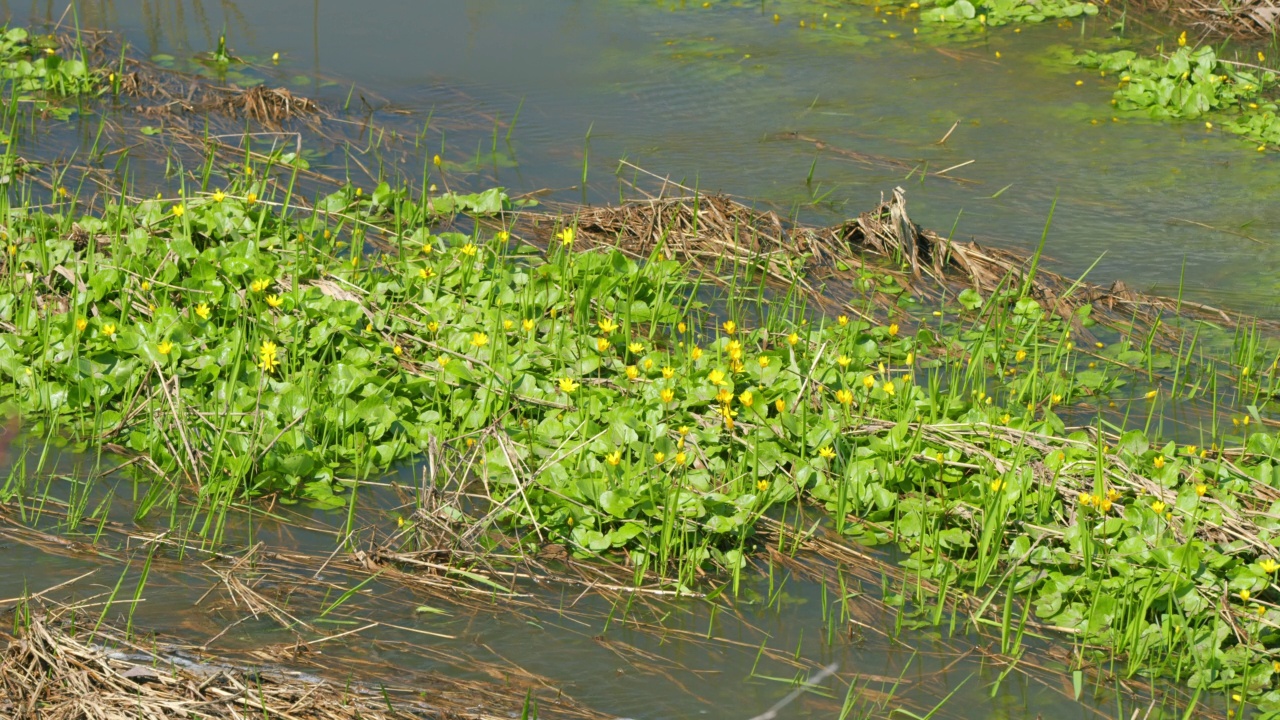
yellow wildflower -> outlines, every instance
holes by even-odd
[[[785,411],[786,406],[785,399],[780,398],[775,401],[775,407],[777,412],[781,413]]]
[[[161,342],[157,345],[157,349],[160,354],[166,356],[170,354],[174,346],[170,341],[166,340]]]
[[[461,247],[459,251],[463,255],[469,257],[474,257],[477,253],[477,247],[472,243],[468,242]]]
[[[574,243],[575,235],[575,229],[572,227],[567,227],[557,233],[555,237],[560,240],[563,246],[570,246]]]
[[[1078,494],[1078,504],[1087,507],[1092,504],[1093,496],[1086,492],[1082,492]]]
[[[116,332],[116,328],[115,324],[111,323],[107,323],[102,326],[101,331],[103,334],[109,337],[114,335]]]
[[[610,318],[605,318],[598,321],[598,326],[603,333],[607,334],[611,334],[618,329],[618,325]]]
[[[218,190],[213,193],[212,198],[215,203],[221,203],[225,199],[225,195],[222,190]]]
[[[1179,47],[1184,47],[1187,43],[1187,35],[1186,31],[1182,31],[1177,39],[1177,43]]]
[[[1164,502],[1157,500],[1151,504],[1151,508],[1155,514],[1159,515],[1163,513],[1166,506]]]
[[[610,346],[610,343],[608,339],[602,337],[597,339],[597,343],[596,344],[598,352],[603,353],[609,350]]]
[[[503,319],[503,326],[504,330],[511,331],[514,327],[514,322],[509,319]]]
[[[1207,485],[1203,484],[1197,484],[1194,489],[1197,496],[1202,497],[1206,494],[1207,490]]]
[[[211,314],[210,306],[206,303],[199,303],[195,309],[195,314],[202,319],[208,320]]]
[[[185,207],[181,204],[175,204],[171,209],[172,214],[176,218],[181,218],[185,212]]]
[[[254,205],[258,200],[258,195],[254,192],[249,192],[246,197],[246,204],[250,205]]]
[[[892,380],[884,382],[883,389],[886,395],[893,396],[895,395],[895,386]]]
[[[794,346],[799,342],[799,337],[797,333],[793,332],[786,338],[789,345]]]
[[[913,352],[908,352],[908,353],[905,359],[905,363],[909,366],[913,365],[915,357]]]
[[[686,454],[683,452],[677,452],[674,459],[677,465],[682,466],[686,464],[687,458]]]
[[[1015,354],[1015,362],[1021,362],[1025,360],[1027,355],[1026,351],[1019,349]]]
[[[712,369],[708,376],[708,381],[712,384],[718,386],[726,384],[725,381],[725,376],[724,372],[718,369]]]
[[[896,336],[899,332],[899,327],[897,323],[893,323],[888,326],[888,333],[891,337]]]
[[[1278,563],[1274,560],[1270,558],[1266,558],[1259,563],[1259,567],[1264,573],[1271,574],[1275,573],[1278,570],[1280,570],[1280,563]]]
[[[274,343],[268,340],[264,340],[261,345],[259,351],[260,358],[258,365],[263,371],[269,373],[274,371],[278,365],[278,360],[277,356],[278,348]]]
[[[621,450],[616,450],[605,457],[606,463],[611,466],[616,466],[620,464],[621,460]]]
[[[644,346],[640,343],[636,342],[632,342],[627,346],[629,351],[633,354],[641,354],[644,350]]]
[[[82,332],[87,328],[88,322],[86,318],[80,317],[75,320],[75,326],[77,331]]]
[[[731,336],[735,334],[737,327],[736,322],[729,320],[724,322],[722,326],[726,334]]]
[[[1149,400],[1155,398],[1158,394],[1158,388],[1150,391],[1145,394],[1145,398]]]
[[[265,299],[267,304],[272,308],[278,308],[282,305],[283,301],[279,295],[275,294],[272,294],[265,297]]]
[[[429,267],[424,267],[419,270],[418,275],[419,279],[428,280],[432,278],[435,274],[434,270]]]
[[[837,320],[838,324],[842,327],[848,325],[849,319],[847,315],[843,315],[838,316]]]
[[[1153,459],[1153,464],[1156,469],[1161,469],[1166,466],[1166,461],[1163,455],[1158,455]]]
[[[426,327],[429,333],[434,333],[438,332],[439,328],[439,322],[434,320],[427,323]]]
[[[687,326],[685,322],[682,321],[677,323],[677,329],[679,333],[685,333],[687,329]]]
[[[437,364],[442,368],[446,367],[451,360],[450,356],[444,355],[439,355],[436,360]]]
[[[768,480],[762,479],[757,482],[757,488],[759,492],[766,492],[769,488],[769,484]]]
[[[846,406],[851,405],[853,398],[852,392],[846,389],[842,389],[837,391],[835,395],[836,398],[839,403]]]
[[[637,366],[633,365],[630,365],[625,368],[625,374],[628,379],[634,381],[638,378],[639,374],[639,370]]]
[[[728,406],[732,404],[734,397],[733,392],[727,388],[721,388],[717,394],[716,399],[723,405]]]
[[[851,358],[843,354],[838,357],[837,362],[842,369],[847,367],[851,362]]]
[[[665,453],[659,451],[654,453],[654,458],[655,464],[661,464],[665,461],[666,457]]]
[[[825,459],[829,460],[834,458],[836,454],[834,450],[829,446],[823,446],[818,452],[819,456]]]
[[[992,492],[999,492],[1004,486],[1004,482],[1000,479],[995,479],[990,482],[989,486]]]
[[[740,394],[738,399],[743,406],[750,407],[753,405],[754,397],[752,391],[745,391]]]
[[[472,336],[470,344],[477,348],[481,348],[489,343],[489,339],[486,333],[475,332]]]
[[[567,394],[571,394],[577,390],[581,385],[571,378],[567,377],[562,377],[558,381],[559,390]]]
[[[673,401],[675,396],[675,391],[669,387],[665,389],[661,390],[659,394],[660,398],[663,403],[669,403]]]
[[[522,329],[526,332],[530,332],[534,330],[536,324],[534,320],[526,318],[521,323]]]
[[[862,383],[865,388],[869,390],[875,386],[875,379],[873,375],[869,374],[863,377]]]
[[[268,279],[261,279],[261,278],[253,281],[250,286],[251,291],[257,293],[261,293],[271,286],[271,281]]]
[[[439,154],[435,154],[432,159],[433,165],[437,167],[441,167],[443,162],[441,157]]]
[[[674,377],[675,372],[674,368],[668,366],[664,366],[661,372],[664,379],[670,379]]]
[[[395,344],[393,347],[393,354],[400,357],[403,353],[403,349],[401,345]]]
[[[760,356],[757,361],[760,368],[767,368],[770,364],[770,358],[766,356]]]
[[[1246,601],[1246,602],[1250,599],[1251,595],[1250,591],[1247,589],[1242,589],[1238,594],[1242,601]]]

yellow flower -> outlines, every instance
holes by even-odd
[[[793,332],[786,338],[790,346],[795,346],[799,341],[799,337],[797,333]]]
[[[628,379],[633,381],[637,379],[639,375],[639,370],[637,366],[633,365],[630,365],[625,368],[625,374]]]
[[[718,369],[712,369],[708,376],[708,381],[712,384],[718,386],[725,384],[725,376],[724,372]]]
[[[15,256],[17,252],[17,248],[16,245],[11,243],[7,247],[7,251],[10,256]]]
[[[753,405],[754,397],[752,391],[745,391],[739,395],[739,400],[742,405],[746,407],[750,407]]]
[[[1109,499],[1103,499],[1099,500],[1095,497],[1095,503],[1103,513],[1109,512],[1112,506],[1113,501]]]
[[[254,205],[258,200],[258,195],[254,192],[249,192],[246,197],[246,204],[250,205]]]
[[[1280,570],[1280,563],[1278,563],[1274,560],[1270,558],[1266,558],[1259,563],[1259,567],[1264,573],[1271,574],[1275,573],[1278,570]]]
[[[393,354],[400,357],[403,353],[403,349],[401,345],[397,344],[393,346]]]
[[[522,320],[521,324],[522,328],[525,332],[529,332],[533,331],[536,325],[535,320],[527,318]]]
[[[489,339],[486,333],[475,332],[472,336],[470,343],[473,346],[477,348],[481,348],[488,344]]]
[[[1151,508],[1155,514],[1159,515],[1163,513],[1166,506],[1164,502],[1160,501],[1156,501],[1151,504]]]
[[[769,484],[768,480],[762,479],[757,482],[757,488],[759,492],[766,492],[769,488]]]
[[[616,466],[620,464],[621,460],[621,450],[616,450],[605,457],[606,463],[611,466]]]
[[[726,334],[731,336],[735,334],[737,327],[736,322],[729,320],[724,322],[722,326]]]
[[[775,401],[775,408],[778,413],[784,412],[786,407],[786,403],[784,399],[780,398]]]
[[[685,322],[682,321],[677,324],[677,329],[679,333],[685,333],[687,330],[687,326]]]
[[[1078,493],[1078,503],[1082,506],[1087,507],[1092,504],[1093,498],[1089,493],[1085,492]]]
[[[662,367],[662,374],[663,378],[668,379],[673,378],[675,373],[674,368],[668,366]]]
[[[862,383],[865,388],[869,390],[875,386],[875,379],[873,375],[869,374],[863,377]]]
[[[667,388],[660,391],[660,398],[663,403],[668,403],[673,402],[675,395],[674,389]]]
[[[1015,362],[1021,362],[1025,360],[1027,355],[1026,350],[1018,350],[1015,354]]]
[[[436,360],[437,364],[442,368],[447,366],[451,359],[448,355],[439,355]]]
[[[166,356],[170,354],[174,346],[170,341],[166,340],[161,342],[157,345],[157,349],[160,354]]]
[[[1197,496],[1202,497],[1206,494],[1207,490],[1207,485],[1203,484],[1197,484],[1194,489]]]
[[[767,368],[770,364],[770,358],[766,356],[760,356],[758,359],[758,364],[762,369]]]
[[[439,322],[434,320],[427,323],[427,329],[430,333],[434,333],[438,332],[439,328]]]
[[[434,166],[439,167],[442,165],[442,157],[438,154],[434,154],[432,161]]]
[[[264,291],[271,285],[271,281],[267,279],[256,279],[251,283],[250,288],[252,292],[259,293]]]
[[[836,400],[841,404],[846,406],[851,405],[853,398],[852,392],[846,389],[842,389],[837,391],[835,394]]]
[[[837,317],[837,321],[840,326],[847,326],[849,322],[848,316],[843,314]]]
[[[87,328],[88,322],[86,318],[80,317],[75,320],[75,326],[77,331],[82,332]]]
[[[101,331],[103,334],[109,337],[114,335],[116,332],[116,328],[115,324],[111,323],[107,323],[102,326]]]
[[[654,361],[650,358],[646,358],[643,363],[644,370],[648,371],[652,370],[654,365]]]
[[[905,359],[905,363],[909,366],[913,365],[915,357],[913,352],[908,352],[908,353]]]
[[[829,446],[823,446],[818,452],[819,456],[825,459],[829,460],[834,458],[836,454],[834,450]]]
[[[665,453],[659,451],[654,453],[654,458],[655,464],[661,464],[665,461],[666,457]]]
[[[563,246],[571,246],[574,242],[576,233],[574,227],[566,227],[555,235],[556,238],[560,240]]]
[[[65,198],[69,196],[69,192],[65,186],[59,186],[57,189],[57,193],[60,197]]]
[[[691,356],[692,360],[697,361],[703,356],[703,352],[700,347],[694,346],[691,351]]]
[[[206,320],[209,319],[211,312],[207,303],[199,303],[195,309],[195,314],[202,319]]]
[[[151,282],[144,280],[140,285],[140,289],[144,292],[150,291],[151,286]]]
[[[1163,455],[1158,455],[1153,459],[1153,464],[1156,469],[1160,469],[1164,467],[1166,463],[1165,459]]]
[[[644,351],[644,347],[641,343],[633,342],[628,345],[628,350],[633,354],[639,354]]]
[[[1186,30],[1180,33],[1177,39],[1177,43],[1179,47],[1184,47],[1187,43],[1187,35]]]
[[[895,387],[893,381],[886,381],[883,386],[883,389],[886,394],[887,395],[891,396],[895,395]]]
[[[431,255],[434,249],[429,239],[428,241],[423,242],[421,249],[422,254]],[[325,232],[328,233],[327,229]]]
[[[1250,591],[1247,589],[1242,589],[1238,594],[1242,601],[1246,601],[1246,602],[1250,599],[1251,595]]]
[[[1149,400],[1155,398],[1158,394],[1158,389],[1149,391],[1145,394],[1145,398]]]
[[[723,405],[728,406],[732,404],[734,397],[732,391],[727,388],[721,388],[717,394],[716,399]]]
[[[990,482],[989,486],[992,492],[999,492],[1004,486],[1004,482],[999,479],[995,479]]]
[[[677,429],[677,434],[682,438],[688,434],[691,430],[686,426],[679,426]]]
[[[435,274],[433,269],[429,267],[422,267],[418,273],[418,277],[423,280],[428,280],[432,278]]]
[[[185,207],[181,204],[176,204],[170,209],[174,217],[178,218],[182,217],[185,212]]]
[[[463,255],[469,257],[474,257],[477,253],[477,247],[472,243],[468,242],[461,247],[459,251]]]
[[[603,353],[609,350],[610,346],[609,339],[601,337],[602,338],[598,338],[596,344],[598,352]]]
[[[278,308],[282,305],[283,301],[279,295],[275,294],[272,294],[265,297],[265,299],[267,304],[272,308]]]
[[[603,333],[607,334],[611,334],[618,329],[618,325],[608,317],[598,321],[598,326]]]
[[[500,231],[495,234],[495,239],[501,242],[508,242],[510,239],[510,233],[507,231]]]
[[[581,385],[571,378],[565,377],[559,379],[558,382],[559,390],[567,394],[571,394],[577,390]]]
[[[677,465],[682,466],[686,464],[687,458],[686,454],[683,452],[677,452],[674,459]]]
[[[888,326],[888,333],[891,337],[896,336],[899,332],[899,327],[897,323],[893,323]]]
[[[841,368],[847,368],[851,362],[851,358],[843,354],[838,357],[837,362]]]
[[[278,365],[277,352],[278,348],[272,341],[264,340],[261,345],[259,351],[260,359],[258,365],[265,372],[271,373]]]
[[[213,193],[212,198],[215,203],[221,203],[225,199],[225,195],[222,190],[218,190]]]
[[[503,321],[503,326],[504,330],[510,331],[514,326],[514,322],[508,318]]]

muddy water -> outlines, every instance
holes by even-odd
[[[1091,279],[1175,293],[1184,269],[1189,297],[1280,316],[1280,204],[1265,201],[1280,185],[1280,161],[1198,126],[1159,126],[1110,114],[1108,82],[1049,63],[1046,45],[1071,42],[1098,44],[1100,27],[1050,25],[939,46],[917,38],[907,20],[883,18],[868,7],[837,2],[715,3],[524,1],[332,3],[161,2],[82,2],[76,7],[82,24],[121,31],[142,51],[165,61],[209,50],[225,28],[234,53],[259,65],[257,72],[308,95],[404,126],[480,118],[450,131],[438,148],[460,175],[496,180],[519,192],[548,188],[561,199],[616,200],[620,159],[704,190],[721,190],[823,221],[864,209],[896,184],[907,187],[917,222],[1010,247],[1034,248],[1056,197],[1047,251],[1058,270],[1081,272],[1099,260]],[[876,701],[923,716],[939,704],[942,717],[1128,717],[1146,704],[1087,684],[1078,702],[1067,671],[1045,653],[1032,653],[1043,671],[1011,672],[987,656],[993,639],[946,629],[913,630],[879,602],[879,584],[867,583],[849,601],[858,622],[841,621],[830,635],[821,584],[778,567],[751,575],[734,600],[606,597],[571,584],[521,585],[528,603],[515,613],[501,600],[477,609],[378,578],[320,618],[341,594],[369,576],[336,570],[285,577],[274,587],[292,614],[328,634],[381,623],[323,648],[370,675],[426,670],[487,679],[528,671],[594,709],[619,716],[748,718],[785,696],[792,682],[836,661],[838,675],[784,710],[780,717],[838,717],[851,682],[861,703],[847,717],[859,717]],[[270,618],[247,619],[201,563],[162,554],[151,569],[133,623],[198,645],[223,632],[212,649],[233,653],[295,640]],[[132,597],[146,552],[116,533],[112,558],[9,538],[0,557],[0,599],[43,589],[93,570],[95,574],[59,591],[65,600],[110,592],[117,582]],[[345,517],[307,510],[308,530],[262,518],[238,520],[239,543],[323,557],[332,551]],[[127,530],[163,532],[154,517],[135,527],[132,485],[121,477],[111,515]],[[0,6],[15,22],[58,18],[64,7],[37,3]],[[391,532],[390,496],[367,500],[362,526]],[[67,532],[47,517],[33,520],[57,535]],[[919,175],[956,166],[949,179]]]

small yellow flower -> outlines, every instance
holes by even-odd
[[[621,450],[616,450],[605,457],[606,464],[616,467],[621,463]]]
[[[1004,486],[1004,482],[1000,479],[995,479],[990,482],[989,486],[992,492],[999,492]]]
[[[848,315],[843,315],[838,316],[837,320],[838,324],[842,327],[847,326],[849,322]]]
[[[1160,501],[1156,501],[1151,504],[1151,508],[1155,514],[1159,515],[1163,513],[1166,506],[1164,502]]]
[[[1011,420],[1011,415],[1008,413],[1006,413],[1001,416],[1000,420],[1001,424],[1007,425]]]
[[[566,227],[555,235],[556,238],[560,240],[563,246],[570,246],[574,243],[576,232],[573,227]]]
[[[862,383],[865,388],[869,390],[875,386],[875,379],[873,375],[869,374],[862,378]]]
[[[475,332],[472,336],[470,343],[473,346],[477,348],[481,348],[488,344],[489,339],[486,333]]]
[[[596,344],[598,352],[603,353],[609,350],[610,346],[609,339],[601,337],[602,338],[598,338]]]
[[[225,199],[225,195],[222,190],[217,190],[212,194],[212,198],[215,203],[221,203]]]
[[[509,242],[510,238],[510,233],[507,231],[500,231],[495,234],[495,238],[499,241],[504,243]]]
[[[101,331],[103,334],[109,337],[114,336],[116,332],[116,328],[115,324],[111,323],[107,323],[102,326]]]
[[[661,372],[664,379],[670,379],[674,377],[675,372],[674,368],[668,366],[664,366]]]
[[[521,323],[522,329],[526,332],[532,332],[536,326],[536,322],[532,319],[525,318]]]
[[[686,454],[683,452],[677,452],[674,459],[677,465],[682,466],[686,464],[687,458]]]
[[[273,64],[278,64],[280,59],[280,56],[279,52],[274,52],[272,56],[272,60]]]
[[[172,352],[174,345],[170,341],[166,340],[161,342],[157,345],[157,349],[160,354],[166,356]]]
[[[445,355],[441,355],[436,358],[437,365],[442,368],[446,367],[450,361],[452,357]]]
[[[1027,356],[1026,350],[1018,350],[1015,354],[1015,362],[1021,362],[1025,360]]]
[[[170,209],[174,217],[179,218],[183,216],[185,212],[185,207],[181,204],[176,204]]]
[[[632,342],[627,346],[629,351],[633,354],[641,354],[644,350],[644,346],[640,343],[636,342]]]
[[[737,324],[733,320],[729,320],[724,322],[722,326],[726,334],[731,336],[735,334],[737,329]]]
[[[78,332],[82,332],[88,327],[88,322],[86,318],[80,317],[75,320],[75,327]]]
[[[559,390],[567,394],[571,394],[577,390],[580,386],[580,384],[571,378],[567,377],[562,377],[558,381]]]
[[[899,326],[897,323],[893,323],[888,326],[888,334],[892,337],[896,336],[899,332]]]
[[[1280,570],[1280,563],[1278,563],[1274,560],[1270,558],[1266,558],[1259,563],[1260,569],[1265,573],[1272,574]]]
[[[836,454],[834,450],[829,446],[823,446],[818,452],[819,456],[825,459],[829,460],[834,458]]]
[[[760,492],[766,492],[769,488],[769,484],[768,480],[762,479],[757,482],[757,490]]]
[[[892,380],[884,382],[883,389],[886,395],[893,396],[895,395],[895,386]]]
[[[64,198],[68,197],[69,192],[65,186],[59,186],[57,189],[57,193],[59,197]]]
[[[271,373],[278,365],[277,353],[278,349],[274,343],[265,339],[261,345],[259,351],[260,359],[258,365],[265,372]]]
[[[246,197],[246,204],[251,205],[256,204],[258,200],[258,195],[254,192],[249,192]]]
[[[208,320],[211,314],[211,310],[207,303],[201,303],[196,306],[194,313],[203,320]]]
[[[691,356],[692,360],[697,361],[702,357],[703,353],[702,349],[696,346],[694,346],[691,351]]]
[[[654,453],[654,460],[655,464],[661,464],[665,461],[666,457],[665,453],[659,451]]]
[[[625,368],[625,374],[628,379],[634,381],[638,378],[639,374],[639,370],[637,366],[633,365],[630,365]]]
[[[144,292],[149,291],[151,287],[151,283],[149,281],[143,280],[139,288]]]
[[[1194,489],[1197,496],[1202,497],[1206,494],[1207,490],[1207,485],[1203,484],[1197,484]]]
[[[1182,31],[1177,39],[1177,43],[1179,47],[1184,47],[1187,43],[1187,35],[1186,31]]]
[[[778,413],[783,413],[786,408],[786,403],[784,399],[780,398],[775,401],[775,408]]]
[[[618,329],[618,325],[610,318],[605,318],[598,321],[598,326],[603,333],[607,334],[611,334]]]
[[[793,332],[787,336],[787,341],[789,345],[794,346],[798,343],[800,338],[797,333]]]
[[[1166,461],[1164,455],[1158,455],[1153,459],[1153,464],[1156,469],[1161,469],[1166,466]]]
[[[461,247],[459,251],[462,255],[469,257],[474,257],[477,253],[477,247],[472,243],[468,242]]]
[[[428,267],[424,267],[419,270],[418,275],[419,279],[424,280],[428,280],[434,277],[435,273],[433,268]]]
[[[1093,501],[1093,496],[1086,492],[1082,492],[1078,494],[1078,504],[1082,506],[1087,507],[1091,505]]]
[[[838,357],[837,362],[842,369],[847,367],[851,362],[851,358],[843,354]]]
[[[669,387],[665,389],[661,390],[659,394],[660,398],[663,403],[669,403],[673,401],[675,396],[675,391]]]
[[[265,299],[267,304],[273,309],[278,308],[283,304],[282,298],[277,294],[270,294],[272,295],[267,295]]]
[[[504,330],[511,331],[514,327],[514,322],[509,319],[503,319],[503,326]]]
[[[428,322],[426,326],[428,331],[433,334],[439,331],[439,321],[432,321]]]
[[[908,353],[905,359],[905,364],[909,366],[913,366],[915,357],[913,352],[908,352]]]
[[[1154,399],[1158,394],[1158,388],[1150,391],[1145,394],[1145,398],[1149,400]]]
[[[1250,591],[1247,589],[1242,589],[1238,594],[1241,600],[1246,602],[1250,599],[1251,595]]]
[[[1103,499],[1099,500],[1095,497],[1095,503],[1103,513],[1109,512],[1112,506],[1113,501],[1109,499]]]
[[[433,165],[439,168],[442,164],[442,159],[439,154],[435,154],[432,159]]]
[[[846,389],[836,391],[835,396],[837,400],[840,404],[847,406],[853,402],[853,396],[852,392]]]
[[[746,407],[751,407],[754,401],[754,397],[752,391],[745,391],[739,395],[739,402]]]
[[[767,368],[770,364],[770,358],[766,356],[760,356],[757,361],[760,368]]]
[[[712,369],[708,375],[708,381],[712,384],[718,386],[726,384],[724,372],[718,369]]]
[[[677,429],[678,436],[682,439],[691,431],[687,426],[679,426]]]
[[[7,252],[10,257],[15,256],[17,252],[17,246],[11,243],[7,247]]]
[[[252,292],[259,293],[263,292],[271,285],[271,281],[267,279],[256,279],[251,283],[250,288]]]
[[[734,399],[733,392],[727,388],[722,388],[717,392],[716,400],[726,407],[731,405]]]
[[[395,344],[392,350],[394,355],[399,356],[403,355],[403,349],[401,345]]]

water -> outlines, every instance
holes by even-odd
[[[431,116],[447,133],[439,150],[457,168],[482,155],[469,179],[569,200],[617,200],[619,159],[705,190],[719,190],[826,222],[865,210],[896,185],[906,186],[917,222],[1005,247],[1034,249],[1056,198],[1047,252],[1055,270],[1080,274],[1100,259],[1089,278],[1173,294],[1183,280],[1193,299],[1275,317],[1280,296],[1280,204],[1265,202],[1280,184],[1280,160],[1197,125],[1160,126],[1110,113],[1110,82],[1050,62],[1047,45],[1077,41],[1103,45],[1106,23],[996,30],[986,37],[939,45],[913,35],[910,19],[880,16],[869,6],[837,2],[701,3],[566,0],[343,3],[218,3],[154,0],[136,3],[80,2],[78,16],[86,26],[119,30],[144,54],[184,57],[211,49],[224,28],[234,53],[255,61],[270,80],[338,107],[353,96],[352,118],[364,113],[412,132]],[[839,661],[839,676],[785,710],[781,717],[838,717],[845,690],[856,675],[867,702],[880,698],[922,716],[939,703],[947,717],[1126,717],[1143,703],[1105,688],[1088,688],[1077,703],[1068,673],[1041,647],[1003,680],[988,637],[930,629],[890,632],[896,616],[878,603],[879,585],[870,581],[858,626],[847,624],[827,643],[821,584],[778,567],[751,576],[737,600],[677,600],[584,592],[582,585],[519,586],[531,599],[514,612],[504,601],[461,604],[411,585],[377,579],[331,613],[345,625],[317,625],[330,633],[383,622],[324,650],[368,675],[431,671],[490,680],[527,672],[601,713],[640,718],[750,718],[787,693],[791,681]],[[200,644],[244,618],[206,567],[169,557],[152,569],[134,624]],[[124,566],[109,558],[10,541],[0,561],[0,597],[12,597],[97,571],[63,593],[78,598],[111,590]],[[314,557],[331,553],[343,517],[316,511],[307,516],[313,530],[240,518],[241,540]],[[369,575],[338,567],[321,573],[322,586],[282,565],[272,589],[298,617],[313,618]],[[233,654],[294,639],[270,620],[258,619],[228,629],[213,649]],[[51,2],[0,8],[14,22],[59,19],[65,7]],[[132,593],[140,570],[136,550],[122,586]],[[113,517],[129,529],[132,505],[119,499]],[[919,179],[918,167],[936,171],[969,162],[943,178]],[[390,533],[388,513],[370,513],[366,525]],[[508,143],[505,123],[520,114]],[[424,605],[450,613],[417,612]]]

